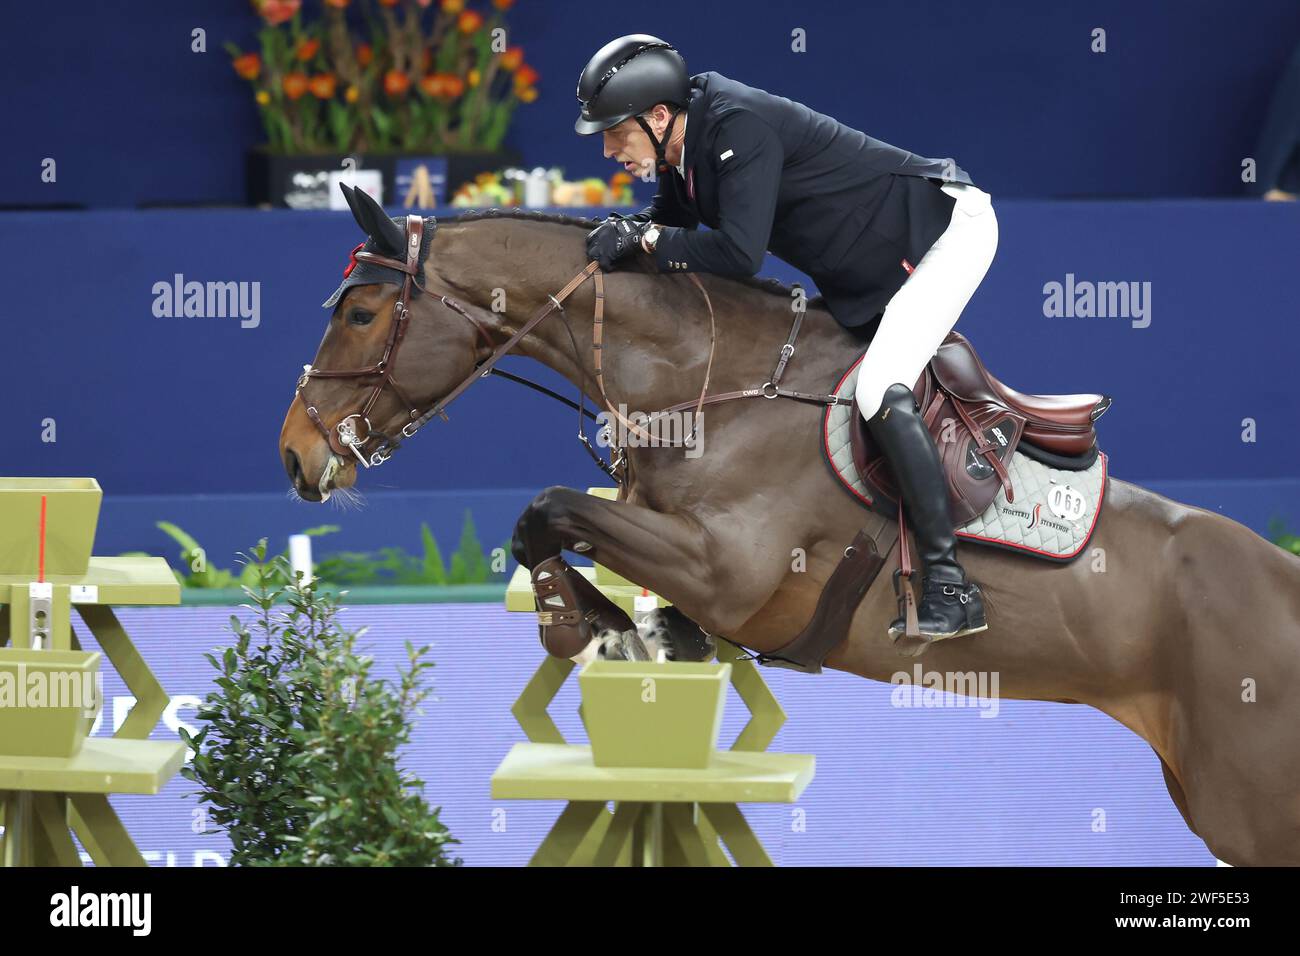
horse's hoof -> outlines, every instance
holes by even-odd
[[[600,633],[596,638],[597,650],[596,655],[598,659],[609,660],[628,660],[624,655],[620,632],[609,630]]]
[[[621,631],[609,630],[601,632],[597,638],[599,642],[598,656],[607,660],[632,661],[651,661],[652,657],[649,650],[635,629]]]
[[[658,661],[660,652],[669,661],[695,662],[712,660],[716,652],[716,646],[713,638],[673,606],[653,610],[638,624],[638,631],[652,658]]]

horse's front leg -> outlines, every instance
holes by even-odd
[[[708,534],[687,516],[662,514],[642,506],[599,498],[569,488],[553,487],[543,491],[527,507],[517,523],[511,548],[516,558],[531,571],[541,613],[543,645],[555,656],[573,657],[603,631],[616,631],[630,647],[630,656],[639,657],[647,653],[636,637],[636,629],[626,615],[560,556],[564,549],[588,556],[621,575],[679,604],[702,607],[707,596]],[[711,645],[695,624],[678,612],[657,614],[650,624],[657,637],[670,643],[674,657],[698,659],[709,655]]]

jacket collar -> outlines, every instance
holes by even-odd
[[[688,135],[686,139],[683,166],[689,172],[697,162],[701,141],[704,137],[705,87],[708,79],[703,75],[692,77],[691,86],[691,98],[686,111]]]

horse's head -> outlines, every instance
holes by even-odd
[[[435,242],[435,220],[409,216],[404,224],[387,216],[380,205],[362,191],[342,187],[357,222],[368,239],[355,249],[339,289],[323,305],[334,308],[326,332],[312,364],[305,367],[281,431],[280,455],[296,492],[305,500],[327,500],[332,490],[354,485],[357,465],[369,467],[382,463],[429,415],[441,412],[437,404],[472,374],[480,352],[490,344],[474,305],[462,306],[436,289],[436,275],[427,262]]]

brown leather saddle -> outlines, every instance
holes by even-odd
[[[1018,447],[1027,455],[1062,469],[1087,469],[1098,456],[1095,423],[1112,402],[1101,394],[1029,395],[1005,385],[987,370],[966,337],[951,331],[912,389],[924,420],[936,442],[948,480],[954,526],[959,527],[985,511],[1002,488],[1011,502],[1015,493],[1005,464]],[[900,598],[900,612],[908,614],[910,636],[915,626],[915,604],[908,580],[912,572],[904,521],[895,480],[855,404],[850,420],[850,443],[855,465],[869,491],[871,509],[884,518],[897,518],[897,524],[859,531],[825,585],[810,622],[789,643],[770,653],[753,652],[748,657],[766,665],[818,673],[827,654],[845,638],[856,609],[897,545],[900,565],[894,573],[894,587]]]
[[[1097,456],[1095,422],[1111,404],[1111,398],[1098,394],[1032,395],[1019,392],[997,379],[984,365],[967,338],[953,330],[945,340],[913,387],[914,396],[939,450],[948,479],[953,521],[958,527],[984,512],[1003,487],[1008,501],[1014,501],[1014,491],[1005,465],[1018,446],[1031,456],[1065,469],[1086,469]],[[874,443],[862,415],[853,414],[850,438],[854,463],[871,493],[872,508],[889,517],[897,513],[897,484],[884,457]]]

